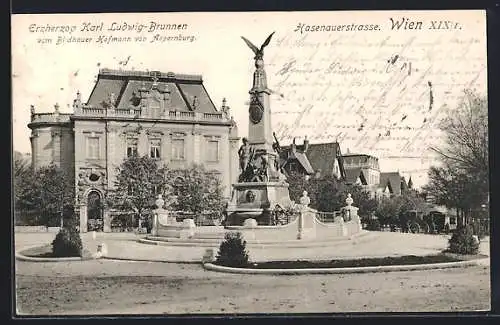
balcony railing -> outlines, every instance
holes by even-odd
[[[33,114],[31,117],[31,123],[50,123],[65,122],[69,122],[70,120],[70,116],[73,114],[62,113],[64,114],[48,113],[36,113],[38,114]]]
[[[226,122],[230,120],[222,113],[206,113],[200,112],[178,111],[168,111],[157,117],[146,113],[140,109],[120,109],[112,108],[108,109],[82,106],[82,107],[75,109],[75,116],[98,117],[108,116],[111,117],[121,117],[152,118],[166,120],[210,121],[215,121]]]

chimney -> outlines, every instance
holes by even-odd
[[[307,134],[304,139],[303,146],[303,152],[306,153],[308,149],[309,145],[309,140],[307,138]]]
[[[296,140],[294,137],[291,145],[291,150],[292,152],[296,152],[296,145],[295,140]]]

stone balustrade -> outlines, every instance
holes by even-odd
[[[69,122],[72,116],[81,117],[111,117],[134,118],[155,118],[144,113],[139,109],[109,109],[93,107],[86,107],[84,106],[75,108],[75,113],[36,113],[31,115],[31,123],[60,123]],[[187,111],[169,111],[158,119],[164,120],[187,121],[201,121],[222,122],[226,123],[230,121],[225,114],[221,113],[185,112]]]
[[[32,114],[31,119],[31,123],[54,123],[69,122],[72,115],[73,114],[65,113],[35,113],[37,114]]]
[[[146,114],[139,109],[127,109],[119,108],[121,109],[114,108],[108,109],[83,106],[75,109],[75,116],[96,117],[102,117],[106,116],[115,117],[126,117],[154,118],[153,116]],[[166,120],[195,121],[212,121],[229,122],[229,119],[222,113],[206,113],[200,112],[178,111],[169,111],[158,119]]]

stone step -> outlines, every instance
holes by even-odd
[[[376,238],[367,232],[364,232],[350,238],[346,237],[337,237],[328,239],[316,240],[297,240],[275,241],[265,241],[247,240],[247,246],[252,247],[286,247],[290,248],[311,247],[321,247],[333,244],[337,246],[344,245],[351,245],[362,241],[363,242]],[[170,246],[206,247],[218,247],[224,238],[195,238],[185,239],[170,237],[155,237],[149,236],[138,241],[146,244]]]

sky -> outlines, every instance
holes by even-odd
[[[268,85],[273,92],[271,99],[272,125],[283,145],[289,144],[295,136],[300,144],[306,135],[311,143],[339,141],[343,152],[372,154],[380,158],[381,171],[399,171],[418,186],[425,185],[427,169],[438,162],[430,147],[442,145],[443,136],[439,129],[439,121],[452,114],[466,87],[486,95],[486,33],[485,15],[483,11],[376,12],[355,12],[326,12],[182,13],[13,15],[12,20],[13,111],[13,146],[15,151],[30,152],[29,131],[30,105],[34,105],[37,112],[52,112],[57,102],[62,112],[72,112],[71,104],[79,90],[85,102],[92,90],[100,68],[159,71],[202,75],[206,89],[218,108],[225,97],[238,126],[240,136],[246,136],[248,128],[248,101],[254,68],[253,53],[241,38],[245,37],[259,47],[270,33],[275,32],[264,52]],[[70,37],[90,40],[85,43],[68,41]]]

